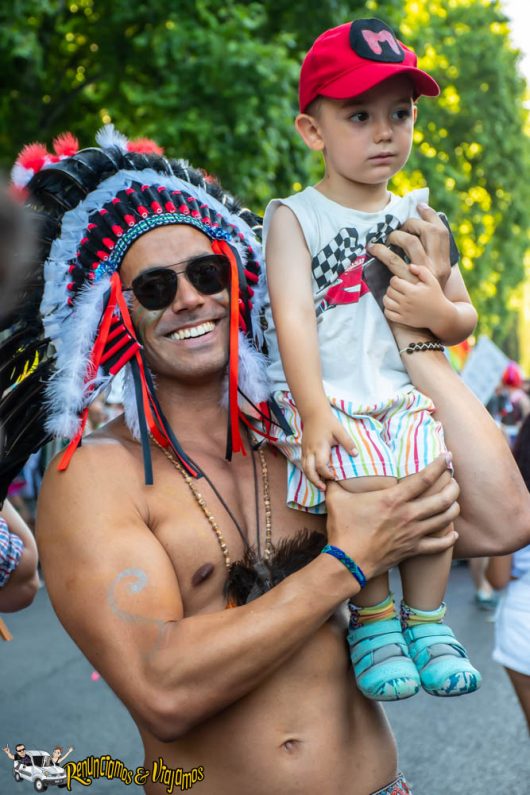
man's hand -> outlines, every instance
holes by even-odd
[[[449,232],[444,223],[433,209],[423,204],[419,204],[417,209],[422,218],[411,218],[406,221],[399,230],[392,232],[388,238],[388,243],[395,244],[404,250],[410,261],[417,265],[424,266],[433,274],[443,289],[451,273],[450,258],[450,241]],[[417,283],[417,277],[412,274],[403,259],[388,249],[387,245],[379,244],[373,244],[368,247],[369,252],[386,265],[393,274],[412,283]]]
[[[407,280],[397,276],[393,276],[383,300],[385,317],[390,321],[418,329],[428,328],[435,333],[435,329],[445,326],[448,320],[454,313],[452,302],[446,298],[439,282],[430,270],[425,266],[410,264],[409,270],[418,280],[414,285]]]
[[[327,527],[329,542],[341,548],[355,560],[368,578],[378,575],[407,558],[418,555],[439,553],[453,546],[459,536],[454,530],[441,537],[428,537],[447,527],[459,515],[459,506],[457,502],[459,487],[450,474],[446,456],[441,456],[420,472],[387,489],[353,495],[333,482],[328,485],[326,500],[328,514]]]
[[[329,408],[304,417],[303,422],[302,445],[302,468],[307,478],[319,489],[326,490],[326,480],[331,480],[334,476],[329,466],[332,446],[341,445],[350,455],[357,455],[357,450],[350,435]]]

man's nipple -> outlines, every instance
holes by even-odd
[[[196,570],[192,576],[191,581],[192,586],[199,586],[211,576],[214,570],[214,564],[210,563],[205,563]]]

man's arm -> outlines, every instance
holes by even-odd
[[[530,543],[530,496],[504,437],[484,407],[453,369],[443,353],[425,351],[402,355],[413,384],[432,399],[436,407],[436,413],[443,425],[447,445],[453,454],[456,478],[461,486],[460,515],[456,523],[460,537],[455,548],[455,555],[461,557],[501,555],[512,552]],[[449,250],[449,233],[433,209],[420,209],[422,219],[409,219],[400,231],[399,241],[392,233],[389,239],[402,247],[412,261],[429,269],[445,285],[450,275]],[[395,275],[407,279],[408,267],[400,257],[383,245],[377,244],[370,249]],[[392,329],[399,349],[404,349],[412,341],[428,341],[433,338],[427,330],[412,329],[392,322]]]
[[[20,560],[16,568],[11,574],[8,581],[0,590],[0,612],[13,612],[23,609],[31,604],[38,590],[39,584],[37,569],[38,557],[36,544],[32,532],[11,504],[6,500],[0,515],[8,525],[9,532],[13,533],[21,539],[24,545]]]
[[[79,449],[65,474],[49,468],[42,487],[38,513],[38,538],[48,589],[54,607],[65,628],[140,723],[162,741],[172,741],[248,693],[303,645],[344,601],[360,589],[344,565],[324,554],[263,596],[246,606],[184,618],[182,599],[172,562],[137,510],[140,488],[119,456],[115,457],[116,445],[88,446]],[[455,542],[453,532],[442,538],[422,537],[445,527],[458,514],[458,487],[450,478],[443,457],[419,475],[398,486],[365,495],[348,495],[340,489],[330,490],[329,540],[352,556],[370,578],[409,555],[443,551]],[[434,496],[421,496],[434,485]]]

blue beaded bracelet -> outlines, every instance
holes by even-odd
[[[321,553],[325,553],[334,557],[342,563],[350,572],[362,588],[366,585],[366,577],[359,566],[355,562],[352,558],[339,548],[328,544],[321,550]]]

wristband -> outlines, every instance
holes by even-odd
[[[352,558],[339,548],[328,544],[321,550],[321,553],[329,554],[341,562],[349,571],[357,581],[362,589],[366,584],[366,577],[359,566],[355,562]]]
[[[415,352],[428,351],[437,351],[444,352],[445,346],[439,341],[432,341],[430,342],[410,342],[406,348],[399,350],[400,354],[406,353],[411,354]]]

